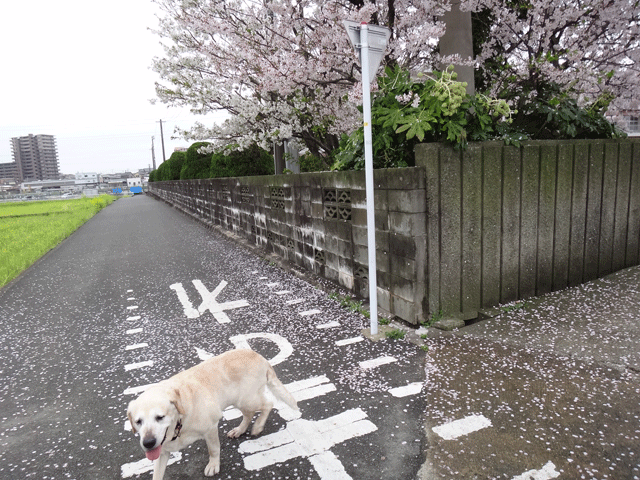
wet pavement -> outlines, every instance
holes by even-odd
[[[362,333],[369,320],[342,307],[327,294],[335,287],[304,275],[295,275],[158,201],[142,196],[119,199],[0,292],[0,479],[151,479],[150,467],[125,420],[126,406],[142,388],[195,364],[208,356],[239,347],[255,349],[273,362],[279,377],[298,398],[304,420],[317,429],[314,451],[301,448],[310,442],[294,437],[279,445],[277,432],[297,430],[286,412],[273,412],[262,435],[231,440],[223,434],[239,422],[230,411],[220,425],[222,470],[215,478],[232,479],[552,479],[640,479],[640,268],[631,268],[595,282],[528,301],[525,306],[453,332],[414,330],[396,323],[408,332],[406,340],[371,340]],[[202,479],[207,457],[205,442],[198,442],[173,457],[165,479]]]
[[[224,434],[240,422],[230,411],[221,423],[221,479],[378,479],[415,478],[424,458],[426,438],[420,420],[426,401],[421,393],[425,352],[410,342],[387,339],[375,342],[361,336],[368,319],[342,308],[327,292],[295,276],[158,201],[142,196],[121,199],[102,211],[0,293],[0,479],[92,479],[151,478],[151,467],[126,421],[126,405],[145,387],[212,356],[237,347],[254,349],[271,360],[280,379],[296,396],[309,438],[296,438],[296,420],[274,409],[257,443],[247,435],[232,440]],[[166,479],[202,479],[208,453],[202,440],[173,457]],[[275,433],[284,430],[294,433],[284,443]]]
[[[427,406],[425,429],[429,437],[428,459],[419,478],[474,479],[640,479],[640,279],[640,268],[634,267],[584,285],[529,300],[523,306],[451,333],[429,330],[426,385]],[[476,420],[477,430],[452,438],[437,435],[438,427],[461,419]]]

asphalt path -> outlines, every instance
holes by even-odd
[[[411,342],[386,339],[375,342],[361,336],[368,320],[343,308],[321,290],[162,203],[145,196],[121,199],[99,213],[65,241],[0,292],[0,479],[92,479],[151,478],[150,466],[125,420],[127,404],[145,387],[200,362],[204,358],[238,347],[250,347],[274,362],[277,374],[299,400],[303,418],[295,420],[274,409],[263,433],[252,442],[248,435],[230,440],[224,433],[241,421],[230,412],[220,425],[221,471],[215,479],[415,479],[427,447],[421,420],[426,408],[424,392],[424,352]],[[206,446],[201,440],[173,458],[165,479],[201,479],[207,460]],[[290,430],[290,439],[278,442],[275,432]],[[307,438],[297,438],[295,432],[302,419]]]

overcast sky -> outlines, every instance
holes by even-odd
[[[56,136],[61,173],[91,172],[106,173],[145,168],[151,164],[151,137],[155,136],[155,156],[157,166],[162,160],[159,119],[163,120],[166,157],[177,147],[190,145],[186,140],[171,140],[174,127],[189,128],[197,118],[185,110],[169,108],[162,104],[150,105],[155,95],[154,86],[158,76],[150,69],[153,57],[163,55],[158,37],[147,29],[157,27],[157,6],[149,0],[112,0],[108,2],[92,2],[85,0],[7,0],[0,8],[0,164],[13,161],[10,143],[12,137],[34,134],[50,134]],[[217,118],[200,118],[204,123],[213,123]]]

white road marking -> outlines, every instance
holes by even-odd
[[[316,329],[326,329],[338,327],[340,326],[340,323],[336,321],[333,321],[323,324],[316,325]]]
[[[482,415],[473,415],[447,423],[437,427],[431,428],[435,433],[446,440],[452,440],[469,434],[482,429],[492,426],[491,421]]]
[[[269,360],[269,363],[274,366],[282,362],[293,353],[293,348],[290,342],[280,335],[266,332],[256,332],[258,333],[253,333],[237,335],[229,338],[230,341],[234,344],[237,349],[251,349],[248,340],[259,338],[270,340],[278,346],[279,352],[275,357]]]
[[[335,384],[329,382],[329,379],[325,376],[319,376],[286,384],[285,387],[292,395],[297,402],[301,402],[313,398],[324,395],[336,390]],[[275,398],[267,388],[266,396],[273,403],[279,414],[285,421],[291,421],[300,418],[301,413],[289,407]],[[229,407],[222,413],[225,420],[231,420],[242,417],[242,413],[237,408]]]
[[[141,393],[145,391],[152,386],[156,384],[155,383],[153,384],[148,384],[135,387],[130,387],[126,389],[123,393],[123,395],[133,395]]]
[[[149,460],[145,458],[139,461],[135,462],[128,463],[121,466],[121,474],[122,478],[126,478],[143,474],[149,472],[153,471],[154,466],[154,462]],[[171,452],[167,465],[173,464],[181,460],[182,456],[181,452]]]
[[[548,480],[558,478],[560,475],[560,473],[556,471],[555,466],[550,460],[542,469],[536,470],[531,470],[513,478],[512,480]]]
[[[359,336],[357,337],[349,338],[341,340],[335,342],[336,346],[344,346],[360,342],[364,340],[363,336]]]
[[[287,290],[281,290],[283,291],[279,291],[275,292],[277,296],[278,295],[281,296],[281,295],[285,295],[291,293],[291,291]]]
[[[287,301],[286,304],[290,305],[294,305],[299,304],[304,302],[304,299],[292,299]]]
[[[131,329],[126,331],[125,333],[128,335],[139,333],[143,331],[143,328],[134,328],[136,329]]]
[[[299,312],[300,316],[308,316],[316,314],[321,313],[321,310],[316,309],[312,309],[307,311]]]
[[[130,297],[126,299],[129,301],[134,301],[135,299],[135,297]]]
[[[175,291],[183,307],[184,312],[187,318],[197,318],[208,310],[210,311],[216,320],[220,323],[229,323],[230,319],[224,311],[249,306],[247,300],[242,300],[220,303],[217,302],[216,298],[228,283],[223,280],[218,285],[212,292],[209,292],[202,282],[198,279],[191,281],[202,298],[202,302],[199,307],[195,309],[181,283],[177,283],[170,286],[171,289]]]
[[[267,283],[266,286],[271,287],[269,288],[277,286],[280,284],[277,282],[273,282],[271,283]]]
[[[127,293],[132,293],[133,291],[134,290],[131,289],[127,290],[126,294]]]
[[[129,345],[125,347],[126,352],[127,351],[132,350],[149,347],[147,343],[139,343],[137,344]]]
[[[126,365],[125,366],[125,371],[129,371],[147,367],[149,367],[153,366],[154,362],[152,361],[144,361],[142,362],[134,363]]]
[[[129,310],[134,310],[138,309],[138,306],[137,306],[133,305],[135,306],[131,306],[125,307]]]
[[[141,319],[141,316],[131,316],[126,318],[127,321],[133,321]]]
[[[378,358],[360,362],[359,363],[360,368],[365,369],[369,369],[398,361],[395,357],[389,356],[384,356]]]
[[[338,479],[343,480],[351,479],[344,469],[339,461],[329,450],[333,446],[346,440],[371,433],[377,430],[376,426],[366,418],[366,414],[360,409],[353,409],[320,421],[312,421],[300,419],[289,422],[284,430],[252,440],[241,443],[239,449],[240,453],[249,453],[244,459],[245,468],[249,470],[256,470],[297,457],[308,457],[321,479],[326,480]]]
[[[412,395],[418,394],[422,390],[423,382],[414,382],[416,383],[411,383],[405,386],[390,389],[389,392],[391,395],[399,398]]]

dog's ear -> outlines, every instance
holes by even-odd
[[[180,416],[186,414],[182,405],[181,397],[179,389],[177,389],[177,388],[173,390],[172,394],[171,405],[172,403],[178,412]]]
[[[128,410],[127,413],[128,418],[131,425],[132,430],[134,434],[137,433],[137,430],[134,423],[130,410]]]

